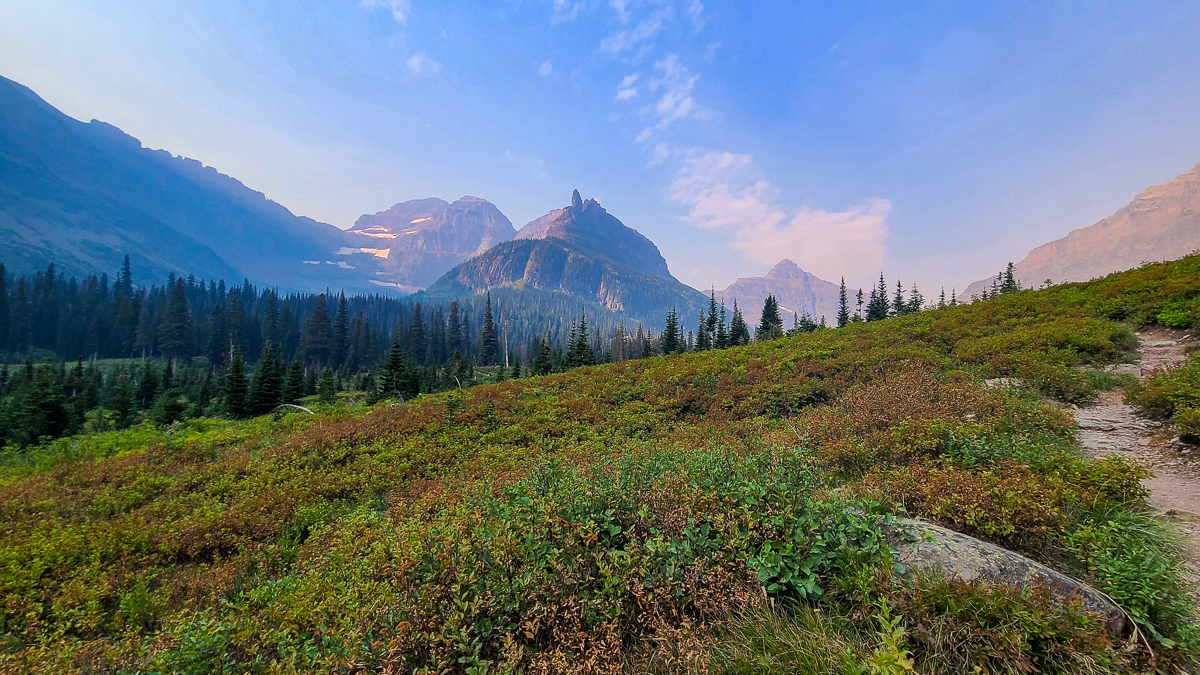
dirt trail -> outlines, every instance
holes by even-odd
[[[1119,455],[1137,460],[1154,471],[1155,477],[1143,482],[1150,493],[1149,503],[1174,523],[1178,531],[1186,537],[1189,550],[1187,565],[1194,595],[1200,595],[1200,456],[1200,452],[1178,441],[1170,425],[1148,420],[1138,415],[1134,408],[1124,403],[1123,391],[1102,392],[1095,404],[1072,410],[1080,428],[1077,439],[1091,456]],[[1145,380],[1155,369],[1179,365],[1187,360],[1185,348],[1190,339],[1183,331],[1156,328],[1138,333],[1140,359],[1138,363],[1118,366],[1115,371],[1129,373]]]

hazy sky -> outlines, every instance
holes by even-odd
[[[568,202],[573,187],[655,241],[680,279],[700,289],[763,273],[784,257],[825,278],[866,286],[879,273],[921,283],[927,295],[988,275],[1030,248],[1107,216],[1148,185],[1171,179],[1200,160],[1200,2],[717,2],[713,0],[524,0],[479,2],[416,0],[295,1],[286,3],[15,0],[0,7],[0,73],[27,85],[72,117],[110,121],[149,146],[200,159],[300,213],[346,228],[360,215],[418,197],[475,195],[492,201],[518,226]]]

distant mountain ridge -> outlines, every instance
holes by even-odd
[[[378,267],[376,284],[391,284],[401,290],[415,291],[430,285],[449,269],[469,258],[482,253],[494,245],[514,238],[517,232],[507,217],[488,201],[473,196],[465,196],[452,203],[436,198],[418,199],[399,203],[385,211],[360,217],[346,233],[351,245],[338,251],[343,256],[350,255],[356,262],[364,254],[375,257]]]
[[[658,249],[647,239],[608,213],[594,200],[583,201],[575,190],[571,206],[553,211],[523,227],[517,239],[500,244],[456,266],[426,290],[427,294],[436,297],[478,294],[497,288],[517,288],[544,293],[568,295],[652,325],[660,325],[671,307],[678,308],[682,317],[693,317],[707,302],[702,293],[683,284],[670,275]]]
[[[736,300],[747,322],[753,324],[760,323],[763,304],[768,294],[775,295],[781,306],[787,328],[791,326],[789,315],[807,313],[817,322],[824,316],[828,324],[835,324],[839,301],[840,286],[805,271],[789,259],[782,259],[763,277],[741,278],[726,288],[715,293],[717,300],[725,302],[728,312],[732,313],[732,301]]]
[[[103,122],[82,123],[63,114],[22,85],[0,77],[0,244],[6,264],[14,272],[39,268],[53,260],[63,272],[77,275],[117,269],[125,253],[129,253],[140,280],[160,281],[170,272],[236,281],[243,277],[293,290],[316,290],[329,286],[361,291],[375,288],[366,281],[372,274],[336,259],[335,251],[346,244],[345,234],[338,228],[301,217],[201,162],[143,148],[138,140]]]
[[[1165,183],[1149,187],[1113,215],[1090,226],[1071,231],[1067,236],[1032,249],[1027,256],[1014,266],[1016,277],[1025,285],[1038,285],[1049,279],[1054,282],[1082,281],[1138,266],[1143,262],[1176,259],[1200,248],[1200,163],[1190,170]],[[971,284],[965,292],[968,297],[977,294],[990,287],[992,277]]]

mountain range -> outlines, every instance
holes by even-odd
[[[481,293],[498,288],[518,288],[528,292],[562,294],[590,302],[602,308],[655,324],[661,322],[670,308],[674,307],[685,317],[697,314],[707,301],[703,294],[681,283],[671,275],[659,250],[651,241],[610,214],[594,200],[583,200],[575,189],[571,204],[532,221],[520,230],[515,240],[500,244],[454,267],[428,289],[427,294],[433,297],[456,297]]]
[[[821,279],[805,271],[789,259],[784,259],[774,266],[766,275],[761,277],[741,278],[726,288],[715,293],[717,300],[726,302],[727,313],[732,314],[732,304],[735,299],[746,321],[752,325],[760,323],[763,304],[768,294],[775,295],[785,319],[785,325],[790,327],[789,315],[807,313],[817,322],[824,316],[828,324],[835,324],[838,308],[840,287],[836,284]]]
[[[1034,248],[1013,268],[1017,279],[1027,286],[1040,285],[1048,279],[1054,282],[1082,281],[1135,267],[1144,262],[1176,259],[1200,248],[1200,163],[1190,170],[1165,183],[1147,188],[1114,214],[1090,226],[1074,230],[1064,237]],[[980,293],[991,285],[993,277],[970,284],[965,293],[969,297]]]

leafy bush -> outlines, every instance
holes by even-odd
[[[1141,410],[1146,415],[1160,419],[1171,419],[1180,435],[1191,438],[1200,438],[1200,353],[1192,355],[1188,362],[1177,368],[1158,370],[1143,382],[1132,386],[1127,390],[1126,399]]]

